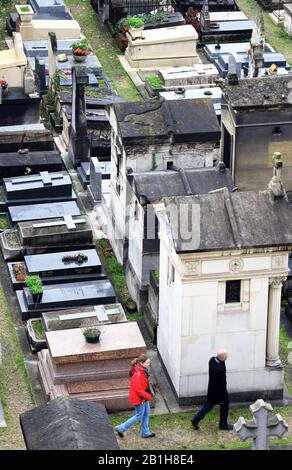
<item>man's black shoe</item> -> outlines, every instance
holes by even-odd
[[[200,429],[198,425],[198,422],[194,421],[192,421],[192,425],[195,430],[199,430]]]
[[[233,425],[227,424],[222,426],[219,425],[219,429],[222,430],[230,431],[233,430]]]
[[[144,438],[150,438],[155,437],[156,434],[153,432],[150,433],[150,434],[146,436],[141,436]]]

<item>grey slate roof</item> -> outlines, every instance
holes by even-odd
[[[228,85],[227,81],[220,81],[219,84],[223,90],[223,95],[233,108],[238,109],[247,107],[251,107],[253,108],[265,106],[274,107],[278,106],[285,107],[292,107],[291,98],[289,104],[288,100],[288,96],[292,89],[289,86],[292,80],[292,76],[287,76],[272,76],[259,78],[243,79],[239,80],[237,85]]]
[[[228,169],[224,169],[221,173],[218,168],[212,167],[210,168],[188,169],[177,171],[155,171],[129,175],[129,180],[131,181],[137,197],[142,195],[147,197],[148,202],[152,202],[163,197],[178,196],[193,194],[204,194],[217,189],[221,189],[225,187],[231,190],[234,188],[233,180]]]
[[[177,252],[210,251],[214,250],[269,247],[283,245],[292,245],[292,215],[288,203],[283,199],[272,202],[269,195],[268,191],[257,192],[253,191],[228,193],[227,189],[217,193],[196,196],[174,197],[164,199],[167,212],[169,216],[171,230]],[[200,211],[200,219],[189,219],[186,224],[185,218],[171,218],[170,214],[172,203],[177,210],[185,203],[190,215],[191,205],[199,205]],[[200,236],[198,244],[195,240],[188,240],[187,247],[181,234],[192,226],[200,229]]]
[[[220,129],[211,98],[201,99],[177,100],[166,101],[163,97],[157,100],[150,100],[147,102],[129,102],[114,104],[113,106],[117,119],[119,128],[123,141],[127,143],[141,143],[148,142],[151,144],[168,140],[172,133],[175,142],[216,142],[220,140]]]
[[[119,448],[104,405],[93,403],[83,400],[68,398],[58,398],[43,406],[27,411],[20,415],[20,422],[27,449],[32,450],[118,450]]]

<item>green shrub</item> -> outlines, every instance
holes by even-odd
[[[130,16],[126,18],[128,26],[131,28],[137,29],[142,27],[144,26],[144,22],[140,17],[136,16]]]
[[[32,294],[39,294],[43,292],[43,287],[42,282],[39,276],[37,275],[26,276],[25,283],[27,287],[28,287]]]
[[[149,76],[147,79],[148,83],[150,84],[152,88],[158,89],[163,87],[163,81],[157,76]]]

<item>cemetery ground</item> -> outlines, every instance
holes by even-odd
[[[89,41],[95,54],[96,54],[113,86],[119,95],[128,101],[138,101],[142,99],[135,86],[124,70],[118,58],[119,50],[115,43],[114,39],[111,38],[106,28],[101,23],[97,15],[91,6],[89,1],[87,2],[80,2],[80,0],[67,0],[65,2],[71,11],[75,20],[79,22],[82,31]]]
[[[270,43],[274,49],[278,52],[283,53],[286,57],[288,62],[292,65],[292,38],[286,33],[282,27],[275,25],[269,17],[268,12],[264,12],[258,3],[254,0],[237,0],[238,5],[243,12],[247,15],[250,20],[255,20],[261,11],[264,15],[265,28],[265,32],[266,42]],[[275,4],[275,9],[277,9],[277,4]]]

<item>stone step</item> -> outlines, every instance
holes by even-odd
[[[134,408],[130,404],[128,400],[128,393],[119,391],[113,391],[109,394],[107,390],[102,392],[98,392],[75,394],[70,394],[71,398],[76,398],[102,404],[106,407],[107,411],[113,411],[128,410]]]
[[[115,391],[117,392],[126,393],[128,396],[130,381],[130,377],[124,378],[101,380],[95,381],[68,383],[66,383],[69,394],[81,393],[86,392],[86,393],[91,392],[104,392],[110,395]]]

